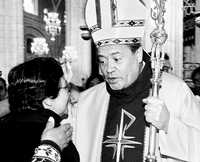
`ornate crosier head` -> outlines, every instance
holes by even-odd
[[[167,0],[152,0],[156,3],[155,4],[154,8],[151,8],[151,16],[154,21],[155,21],[156,27],[152,32],[151,35],[152,42],[157,44],[162,45],[164,44],[167,38],[167,34],[164,28],[165,23],[164,19],[165,7],[165,1]]]
[[[63,61],[65,61],[71,63],[75,60],[76,60],[78,56],[77,55],[77,49],[76,51],[75,47],[71,46],[65,46],[65,50],[64,48],[62,57]]]
[[[153,0],[155,5],[153,6],[155,7],[151,8],[151,16],[152,18],[155,22],[156,28],[152,31],[150,36],[152,41],[151,59],[152,64],[152,68],[154,71],[156,76],[158,76],[163,65],[164,59],[164,54],[163,49],[162,47],[165,42],[167,39],[167,34],[164,28],[165,23],[164,18],[165,8],[165,4],[166,0]]]
[[[65,50],[64,48],[62,57],[59,60],[63,69],[65,80],[69,83],[71,81],[73,74],[71,66],[72,62],[73,62],[78,59],[77,50],[74,48],[76,47],[70,46],[65,46]]]

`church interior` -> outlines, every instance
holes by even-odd
[[[99,73],[96,56],[95,55],[95,48],[85,21],[84,11],[87,0],[5,0],[0,0],[0,69],[2,76],[6,81],[9,70],[16,65],[39,55],[50,56],[58,59],[58,58],[62,56],[65,47],[73,47],[73,51],[77,56],[76,60],[72,62],[73,77],[71,82],[80,87],[84,87],[88,78]],[[171,68],[170,72],[185,80],[188,85],[192,87],[191,73],[195,68],[200,66],[200,21],[198,25],[198,16],[197,11],[200,10],[200,1],[194,0],[166,0],[165,23],[166,32],[168,36],[164,47],[164,51],[168,56],[167,58],[170,63]],[[35,43],[44,44],[46,45],[42,52],[34,51],[33,44]],[[150,38],[145,38],[149,40],[148,48],[150,51],[151,45]],[[152,27],[147,30],[151,31]],[[37,40],[39,42],[33,42]]]
[[[41,161],[52,162],[128,162],[132,161],[139,162],[200,162],[200,109],[200,0],[0,0],[0,140],[1,161],[12,162],[37,162]]]

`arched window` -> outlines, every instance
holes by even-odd
[[[24,11],[35,15],[38,15],[38,0],[23,0],[23,3]]]

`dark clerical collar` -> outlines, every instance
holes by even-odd
[[[150,63],[148,60],[145,65],[142,71],[139,75],[135,82],[130,85],[129,87],[119,90],[112,90],[108,83],[106,83],[106,87],[109,94],[113,97],[120,100],[120,102],[129,102],[139,94],[143,92],[148,86],[149,88],[151,83],[150,80],[152,75],[151,66],[150,68]]]

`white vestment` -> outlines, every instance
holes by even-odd
[[[167,133],[161,130],[159,132],[157,145],[157,155],[158,159],[157,162],[200,162],[200,105],[192,93],[187,85],[181,80],[167,73],[163,73],[162,78],[162,84],[161,88],[159,92],[159,96],[165,103],[170,113],[170,119]],[[79,152],[80,156],[80,162],[100,162],[101,157],[101,153],[102,141],[106,119],[106,117],[109,101],[109,95],[106,89],[105,83],[101,83],[85,91],[81,94],[79,103],[78,103],[75,115],[74,136],[74,142]],[[147,154],[148,144],[148,128],[146,128],[146,134],[144,152],[145,156]]]

